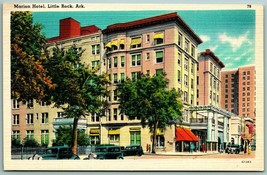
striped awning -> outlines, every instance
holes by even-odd
[[[176,141],[186,141],[195,142],[199,141],[198,137],[197,137],[192,133],[190,129],[186,128],[176,128]]]

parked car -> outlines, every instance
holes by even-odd
[[[256,150],[256,145],[251,145],[251,150],[254,151]]]
[[[76,160],[80,159],[78,155],[72,153],[72,151],[70,147],[64,146],[53,146],[55,147],[50,147],[46,149],[44,154],[40,155],[38,155],[36,154],[31,157],[27,158],[30,160],[52,160],[65,159]]]
[[[96,150],[93,152],[91,157],[95,159],[123,159],[123,153],[121,151],[121,147],[119,146],[98,146],[94,149]],[[87,159],[88,161],[88,158]]]
[[[230,154],[236,153],[234,154],[239,154],[241,150],[241,149],[240,145],[236,144],[229,144],[226,149],[225,152],[229,154],[232,153]]]
[[[124,150],[123,151],[123,155],[126,156],[134,156],[132,155],[136,156],[134,155],[142,156],[144,153],[142,147],[143,146],[137,145],[129,145],[131,146],[126,146]]]

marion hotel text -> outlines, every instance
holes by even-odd
[[[14,8],[19,9],[25,9],[29,8],[36,9],[54,8],[85,8],[85,5],[81,4],[40,4],[36,3],[38,4],[14,4]]]

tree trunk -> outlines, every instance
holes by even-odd
[[[158,122],[154,123],[153,133],[152,146],[152,153],[156,153],[155,149],[156,147],[156,135],[157,127],[157,123]]]
[[[77,154],[77,139],[78,135],[77,128],[78,122],[78,118],[76,118],[74,117],[73,127],[72,136],[72,150],[73,154]]]

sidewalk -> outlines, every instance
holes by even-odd
[[[204,156],[209,155],[220,154],[220,153],[216,151],[212,152],[213,151],[209,151],[204,153],[202,152],[192,152],[194,153],[186,152],[156,152],[156,154],[146,152],[143,154],[148,155],[162,155],[167,156],[165,155],[172,156]]]

